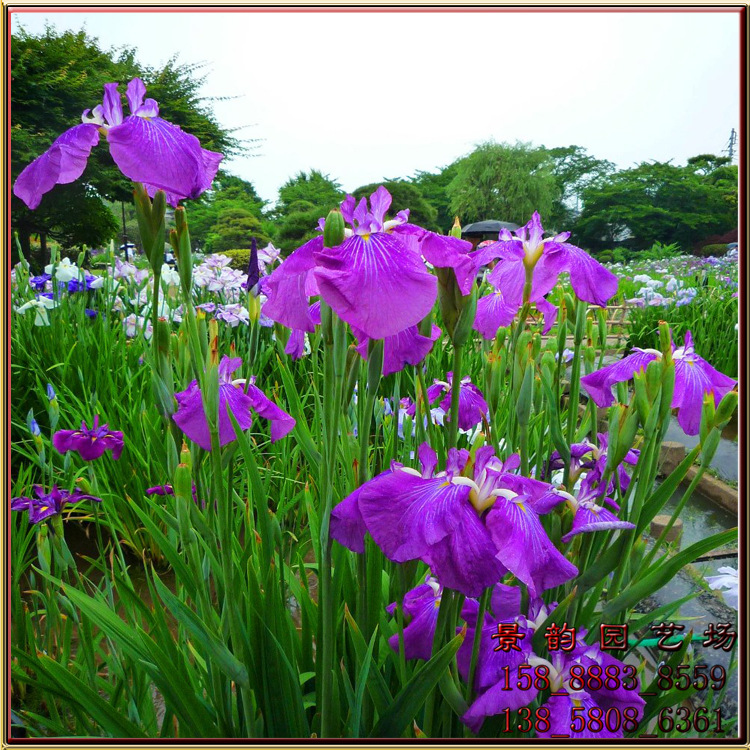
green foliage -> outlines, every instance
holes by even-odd
[[[251,249],[230,249],[222,251],[222,254],[230,258],[231,260],[230,267],[234,269],[246,272],[248,267],[251,253]]]
[[[535,148],[525,143],[507,144],[490,141],[481,144],[470,154],[456,162],[456,173],[447,188],[452,213],[458,215],[462,225],[477,221],[493,219],[524,224],[530,219],[533,212],[537,209],[542,217],[548,216],[559,194],[558,182],[553,172],[553,163],[545,149]]]
[[[453,224],[454,216],[450,207],[450,199],[447,193],[447,187],[456,175],[456,167],[455,163],[442,168],[439,172],[435,173],[424,171],[418,171],[414,177],[410,178],[410,182],[417,186],[425,199],[437,212],[436,223],[441,233],[447,234]]]
[[[722,160],[713,156],[713,161],[705,157],[696,157],[698,161],[683,167],[669,163],[645,162],[634,168],[618,172],[583,190],[584,207],[574,230],[574,238],[585,246],[598,249],[620,242],[635,250],[643,250],[657,241],[666,244],[675,242],[686,249],[708,235],[727,231],[737,225],[737,190],[736,167],[714,166]]]
[[[616,169],[611,161],[597,159],[589,154],[586,149],[579,146],[570,146],[545,149],[553,163],[552,172],[557,181],[559,193],[553,204],[548,221],[551,226],[562,230],[573,225],[582,193],[586,189],[599,184]]]
[[[680,246],[676,243],[666,244],[656,241],[650,248],[640,251],[637,255],[638,260],[663,260],[678,257],[681,253]]]
[[[206,237],[204,251],[208,253],[220,253],[230,249],[244,246],[250,247],[253,236],[262,247],[270,242],[270,238],[263,233],[260,220],[249,211],[239,207],[230,207],[221,211]]]
[[[204,193],[198,201],[189,202],[190,230],[191,243],[194,249],[202,248],[209,252],[215,251],[212,244],[214,235],[221,234],[221,227],[217,227],[222,216],[228,212],[235,211],[247,212],[259,222],[262,222],[262,212],[266,202],[262,200],[251,183],[235,176],[220,173],[211,190]],[[259,224],[257,236],[267,237],[269,233],[266,228]]]
[[[437,211],[424,197],[418,185],[402,180],[386,180],[382,182],[369,184],[359,187],[352,193],[358,201],[363,197],[369,199],[371,194],[375,192],[380,185],[384,186],[392,196],[392,202],[387,217],[392,218],[400,211],[408,208],[410,212],[408,221],[433,231],[437,229]]]
[[[337,207],[345,196],[339,183],[325,174],[313,169],[309,174],[303,171],[288,180],[279,190],[279,199],[272,214],[278,221],[276,240],[280,249],[285,253],[289,253],[316,235],[318,219],[327,215],[330,210]]]

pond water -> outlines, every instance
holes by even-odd
[[[722,436],[718,447],[710,465],[722,479],[732,482],[738,481],[739,454],[737,438],[738,432],[736,414],[722,432]],[[699,435],[689,436],[683,432],[675,417],[673,417],[666,434],[665,441],[675,441],[685,445],[688,451],[699,443]]]

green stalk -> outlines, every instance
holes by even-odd
[[[482,629],[485,614],[491,597],[492,590],[489,586],[482,594],[479,601],[479,608],[477,618],[477,622],[472,649],[468,687],[467,703],[471,704],[475,696],[474,684],[479,652],[481,643]]]
[[[453,357],[453,368],[450,413],[450,421],[448,426],[447,441],[447,449],[453,448],[457,447],[458,423],[460,386],[462,374],[461,371],[463,347],[458,346],[454,348]]]

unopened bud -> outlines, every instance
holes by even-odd
[[[330,248],[339,246],[344,242],[345,236],[345,224],[343,216],[339,209],[332,209],[329,213],[325,221],[323,234],[324,240],[324,246]]]
[[[462,231],[460,222],[458,216],[455,216],[453,224],[449,232],[449,236],[455,237],[460,239]]]

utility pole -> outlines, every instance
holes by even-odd
[[[737,144],[737,136],[736,129],[732,128],[728,144],[724,150],[728,155],[730,162],[733,160],[734,155],[734,151]]]

